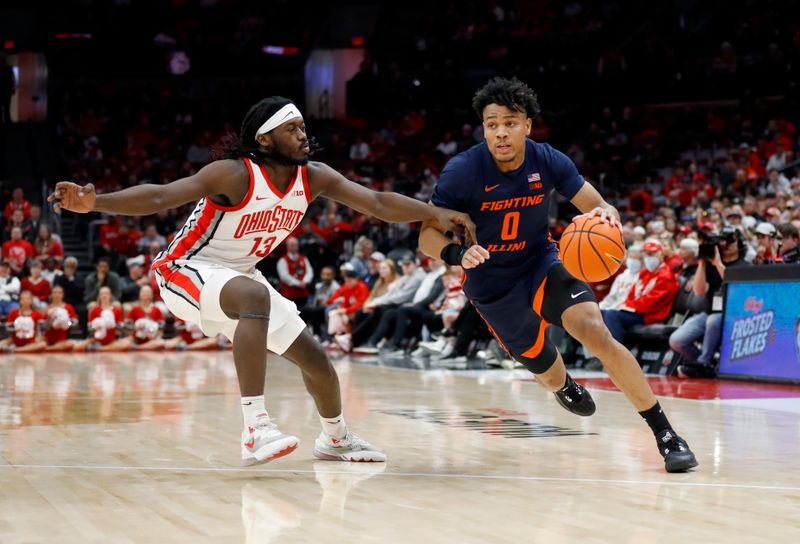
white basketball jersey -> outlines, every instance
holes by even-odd
[[[177,266],[189,265],[193,262],[204,262],[216,264],[249,274],[254,273],[256,264],[266,256],[297,228],[305,214],[311,198],[306,167],[297,167],[295,176],[283,194],[272,183],[265,168],[245,158],[244,160],[250,175],[250,186],[247,194],[239,205],[231,207],[220,206],[208,198],[201,199],[190,216],[167,249],[158,256],[151,267],[160,271]]]

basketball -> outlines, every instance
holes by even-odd
[[[559,256],[567,270],[577,278],[590,283],[602,281],[615,274],[624,261],[626,253],[621,229],[601,221],[599,217],[577,217],[564,231],[560,240]]]

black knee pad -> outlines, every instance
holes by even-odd
[[[541,374],[550,369],[557,359],[558,351],[552,342],[545,340],[543,347],[539,354],[534,357],[526,357],[520,354],[512,354],[513,358],[525,366],[528,370],[534,374]]]

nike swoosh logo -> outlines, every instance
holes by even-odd
[[[267,196],[267,197],[256,196],[255,198],[257,201],[266,200],[270,199],[272,197]]]
[[[253,448],[255,440],[254,436],[251,436],[251,437],[250,441],[245,443],[245,447],[249,448]]]
[[[575,294],[572,294],[570,295],[573,300],[582,294],[588,292],[585,290],[582,291]]]
[[[618,258],[615,256],[608,253],[606,253],[604,254],[608,257],[618,265],[621,265],[623,261]]]
[[[485,186],[485,192],[489,192],[493,190],[499,186],[499,184],[496,184],[496,185],[489,187],[490,186]]]

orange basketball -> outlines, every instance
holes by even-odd
[[[624,261],[626,253],[621,229],[601,221],[599,217],[576,217],[563,233],[560,242],[559,255],[566,269],[577,278],[590,283],[602,281],[615,274]]]

